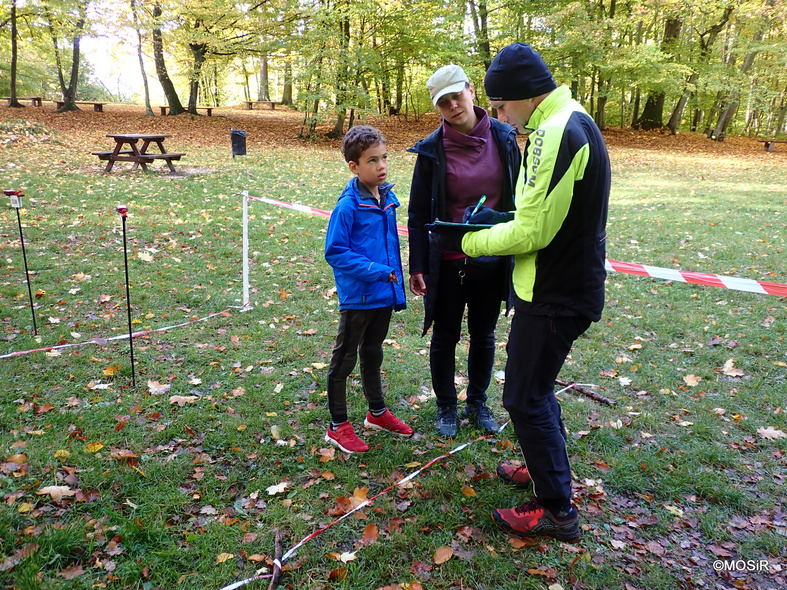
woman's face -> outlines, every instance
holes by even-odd
[[[465,134],[469,134],[478,122],[473,106],[474,90],[471,85],[465,87],[462,91],[443,95],[438,101],[436,105],[442,116],[446,122],[459,131]]]

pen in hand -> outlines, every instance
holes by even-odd
[[[468,224],[470,223],[470,219],[477,213],[483,205],[486,200],[486,195],[483,195],[480,199],[478,203],[465,223]]]

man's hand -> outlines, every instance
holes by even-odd
[[[437,227],[436,231],[433,231],[433,236],[436,238],[434,244],[443,251],[458,252],[462,252],[461,244],[464,236],[463,234],[445,232],[441,231]]]
[[[389,276],[388,282],[392,282],[398,284],[399,284],[399,280],[398,279],[395,271],[392,271]]]
[[[425,296],[427,291],[425,281],[422,273],[415,273],[410,276],[409,286],[412,293],[417,296]]]
[[[473,214],[475,207],[466,207],[463,217],[463,223],[487,225],[493,225],[510,221],[514,219],[514,212],[499,212],[490,208],[482,206],[477,213]]]

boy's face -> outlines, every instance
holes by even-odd
[[[378,143],[364,150],[358,159],[358,162],[352,161],[348,163],[350,169],[353,174],[357,175],[359,180],[375,194],[379,194],[377,188],[385,182],[387,175],[387,148],[385,143]]]

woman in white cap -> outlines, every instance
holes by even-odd
[[[485,207],[504,212],[514,210],[514,188],[521,161],[521,153],[514,128],[491,118],[483,108],[474,105],[475,91],[461,66],[451,64],[441,67],[426,81],[431,98],[442,117],[442,123],[433,133],[408,150],[418,155],[413,175],[409,206],[410,288],[415,295],[424,296],[425,313],[423,335],[433,326],[430,353],[431,382],[437,398],[437,431],[441,436],[454,437],[458,429],[457,394],[455,384],[456,346],[460,340],[463,316],[466,306],[470,340],[468,358],[468,386],[464,416],[487,433],[495,431],[498,425],[486,402],[494,361],[495,343],[494,332],[500,312],[501,301],[508,300],[511,271],[510,257],[470,258],[460,252],[443,251],[436,246],[425,226],[435,221],[462,222],[466,208],[476,206],[484,196]]]

